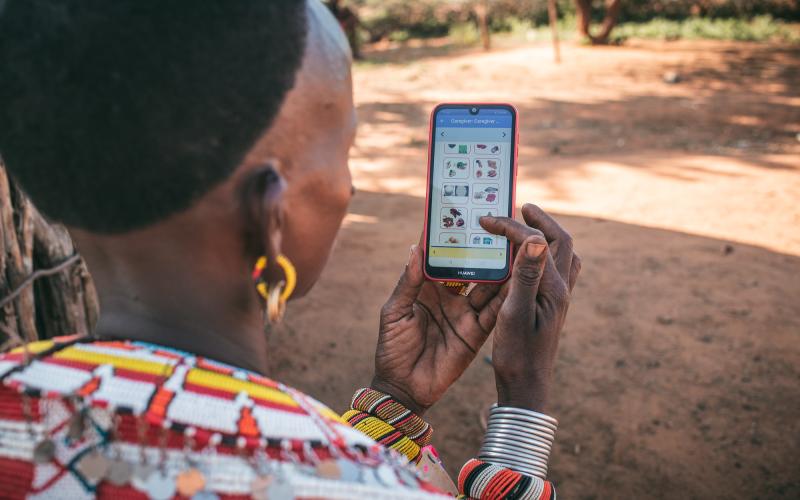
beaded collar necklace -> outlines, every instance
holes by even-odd
[[[59,401],[72,412],[67,421],[66,444],[79,443],[95,438],[97,442],[74,460],[75,469],[93,486],[104,480],[119,486],[130,485],[154,498],[168,498],[176,493],[208,500],[215,498],[215,493],[205,490],[208,480],[208,462],[213,463],[219,454],[238,457],[251,468],[253,478],[248,491],[256,498],[275,498],[290,497],[292,488],[287,468],[310,478],[338,479],[376,485],[391,483],[391,478],[380,478],[392,469],[399,484],[418,485],[418,478],[405,459],[392,450],[386,450],[378,445],[348,444],[339,429],[321,415],[306,395],[277,382],[275,388],[290,398],[300,411],[308,416],[323,438],[305,440],[301,443],[292,440],[214,433],[165,419],[157,426],[144,415],[122,405],[107,405],[104,410],[110,414],[110,425],[101,425],[93,398],[80,391],[60,394],[46,393],[22,384],[17,385],[31,439],[36,443],[33,449],[33,460],[40,465],[52,461],[57,453],[56,443],[46,428],[34,429],[31,407],[32,398],[39,397],[46,422],[50,406]],[[62,355],[79,344],[92,344],[94,339],[71,338],[60,340],[2,375],[0,384],[11,387],[16,374],[45,359]],[[191,354],[144,342],[112,342],[116,345],[162,353],[171,353],[179,360],[168,368],[175,373],[198,360]],[[254,373],[214,362],[231,370],[231,382],[246,377],[264,378]],[[134,426],[137,447],[121,438]],[[182,445],[182,452],[174,451],[175,444]],[[95,344],[102,348],[106,343],[99,341]],[[157,391],[150,404],[160,396]],[[158,447],[147,446],[155,442]]]

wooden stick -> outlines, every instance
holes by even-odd
[[[93,326],[97,316],[96,309],[92,306],[87,307],[87,299],[93,296],[93,288],[87,297],[87,286],[90,282],[84,263],[80,262],[60,273],[55,274],[41,281],[37,288],[37,301],[47,304],[46,315],[39,318],[43,329],[41,333],[43,337],[50,338],[54,336],[74,334],[88,334]],[[64,262],[75,254],[75,249],[67,229],[59,224],[49,224],[39,212],[34,211],[34,240],[38,265],[46,269]]]
[[[69,334],[87,334],[91,332],[98,318],[98,297],[85,263],[75,254],[75,247],[66,228],[59,224],[51,224],[43,217],[33,204],[6,174],[5,170],[0,163],[0,346],[23,344],[34,340]]]
[[[557,22],[557,9],[556,0],[548,0],[548,11],[549,23],[551,28],[553,48],[554,50],[554,59],[557,64],[561,62],[559,40]]]
[[[0,289],[7,291],[13,290],[27,278],[32,268],[32,229],[28,204],[16,196],[17,203],[21,203],[21,207],[15,207],[13,203],[11,185],[4,169],[0,164],[0,230],[2,234],[5,257],[5,271],[0,278]],[[26,341],[31,341],[37,339],[37,334],[35,322],[35,306],[33,290],[29,289],[22,292],[14,304],[9,304],[3,309],[6,325],[9,329],[14,330]],[[19,234],[14,222],[14,213],[16,208],[20,209],[19,215],[20,227]]]

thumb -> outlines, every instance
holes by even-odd
[[[382,309],[382,319],[390,322],[398,319],[411,313],[412,307],[418,296],[425,281],[422,267],[423,263],[422,253],[419,245],[415,244],[410,247],[409,259],[405,269],[389,299]]]
[[[511,312],[519,319],[527,318],[532,315],[534,310],[533,306],[544,271],[548,253],[548,246],[543,236],[539,235],[533,235],[525,239],[516,256],[506,303],[509,307]]]

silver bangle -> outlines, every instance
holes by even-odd
[[[558,425],[558,421],[554,418],[548,415],[532,410],[509,406],[500,406],[495,403],[492,407],[492,412],[500,414],[512,414],[534,419],[549,423],[555,431]]]
[[[535,456],[523,450],[519,450],[511,451],[506,447],[488,444],[490,445],[484,444],[479,452],[479,456],[486,454],[500,454],[501,457],[506,456],[510,459],[515,459],[529,463],[535,463],[544,467],[547,465],[547,458],[543,457]]]
[[[541,439],[551,442],[554,438],[554,433],[548,430],[542,430],[531,426],[523,422],[515,422],[502,417],[490,418],[487,423],[487,429],[490,427],[496,427],[500,429],[516,430],[520,433]]]
[[[500,407],[495,405],[491,408],[485,437],[478,456],[479,459],[489,463],[514,470],[520,473],[545,479],[547,474],[549,457],[558,423],[554,418],[537,412],[513,407]]]
[[[548,428],[555,432],[557,428],[557,422],[548,416],[548,420],[539,417],[538,415],[543,415],[536,412],[514,408],[510,408],[510,412],[508,407],[496,407],[497,411],[490,413],[493,415],[506,416],[518,420],[529,422],[538,426]]]
[[[489,445],[493,445],[502,447],[506,446],[513,447],[517,447],[535,457],[540,458],[546,462],[549,458],[549,454],[541,448],[523,442],[501,438],[486,436],[484,440],[484,446]]]
[[[531,436],[524,436],[503,430],[493,429],[491,433],[487,433],[485,437],[488,439],[498,438],[518,442],[535,447],[540,450],[551,451],[551,445],[549,441]]]

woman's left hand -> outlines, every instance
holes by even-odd
[[[501,285],[479,283],[466,298],[454,293],[440,284],[425,279],[423,271],[423,253],[418,245],[412,246],[408,264],[392,295],[382,308],[372,387],[391,395],[417,414],[423,413],[441,398],[450,385],[458,379],[474,358],[494,328],[500,311],[504,328],[500,339],[495,339],[493,358],[498,376],[499,403],[528,407],[531,403],[541,404],[546,397],[549,380],[538,385],[530,383],[527,368],[539,373],[550,372],[554,361],[558,335],[562,327],[569,294],[580,270],[580,259],[574,254],[571,237],[558,223],[538,207],[526,203],[521,211],[525,224],[506,218],[483,217],[480,224],[487,232],[508,237],[515,249],[515,274],[517,283],[513,278]],[[538,302],[517,300],[503,308],[512,288],[516,288],[516,298],[526,298],[520,287],[528,287],[532,297],[543,295],[544,305],[553,305],[555,280],[549,279],[540,283],[526,275],[526,259],[516,255],[532,237],[547,245],[548,258],[558,270],[564,295],[557,308],[539,307]],[[522,380],[511,380],[509,373],[519,372],[525,375]],[[525,388],[522,401],[514,398],[520,386]],[[536,317],[535,324],[524,320]],[[518,370],[520,363],[527,370]]]
[[[492,284],[478,284],[467,297],[453,293],[439,283],[426,280],[423,273],[423,253],[419,245],[412,245],[408,263],[392,295],[381,310],[380,330],[375,360],[375,373],[371,387],[389,394],[417,414],[421,414],[441,398],[444,393],[463,373],[487,339],[494,326],[508,288]]]

